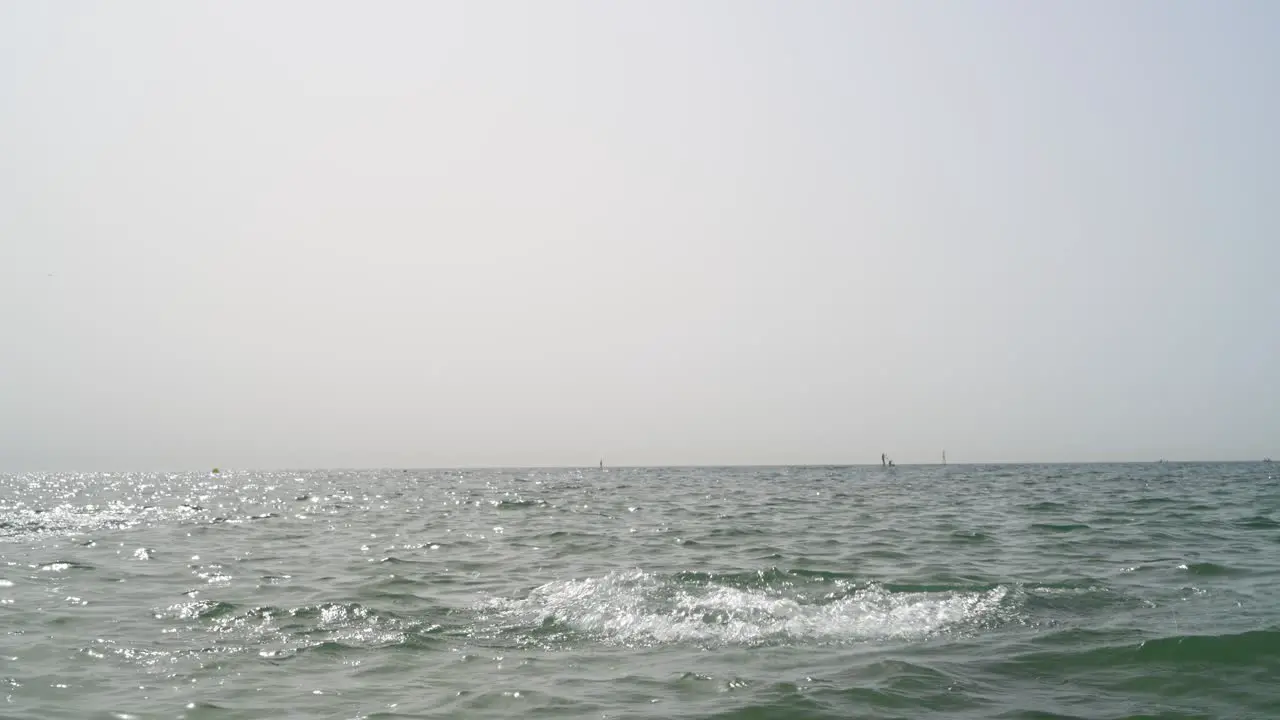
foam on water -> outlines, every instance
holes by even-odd
[[[597,641],[629,645],[687,643],[707,645],[740,645],[859,642],[886,640],[921,640],[940,633],[977,628],[1000,620],[1012,611],[1005,604],[1011,593],[1005,585],[982,591],[895,592],[875,583],[856,588],[846,581],[835,581],[825,594],[807,593],[790,582],[773,582],[754,587],[739,587],[714,581],[692,582],[636,569],[581,579],[554,581],[535,588],[524,598],[496,598],[481,605],[482,617],[510,632],[561,627]]]

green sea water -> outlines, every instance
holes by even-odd
[[[0,475],[0,718],[1134,718],[1280,718],[1280,465],[1167,463],[1121,465],[425,470]]]

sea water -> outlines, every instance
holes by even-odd
[[[1096,718],[1153,717],[1263,718],[1280,716],[1280,481],[1275,464],[1158,464],[1107,465],[403,470],[0,475],[0,718]]]

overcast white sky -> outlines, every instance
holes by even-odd
[[[1263,458],[1280,449],[1280,2],[874,2],[866,1],[212,2],[129,1],[0,3],[0,470],[596,464],[773,463],[936,462],[945,447],[952,462]]]

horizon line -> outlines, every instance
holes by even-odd
[[[368,471],[375,470],[432,471],[531,470],[631,469],[758,468],[890,468],[873,463],[701,463],[669,464],[571,465],[560,464],[421,466],[285,466],[266,467],[210,466],[201,468],[133,469],[59,470],[47,469],[14,471],[0,469],[0,474],[17,475],[36,473],[178,473],[219,471],[262,472]],[[947,462],[895,463],[892,468],[922,467],[981,466],[1110,465],[1147,465],[1170,464],[1188,465],[1227,464],[1264,464],[1272,462],[1270,457],[1255,459],[1212,460],[1102,460],[1080,461],[973,461]]]

